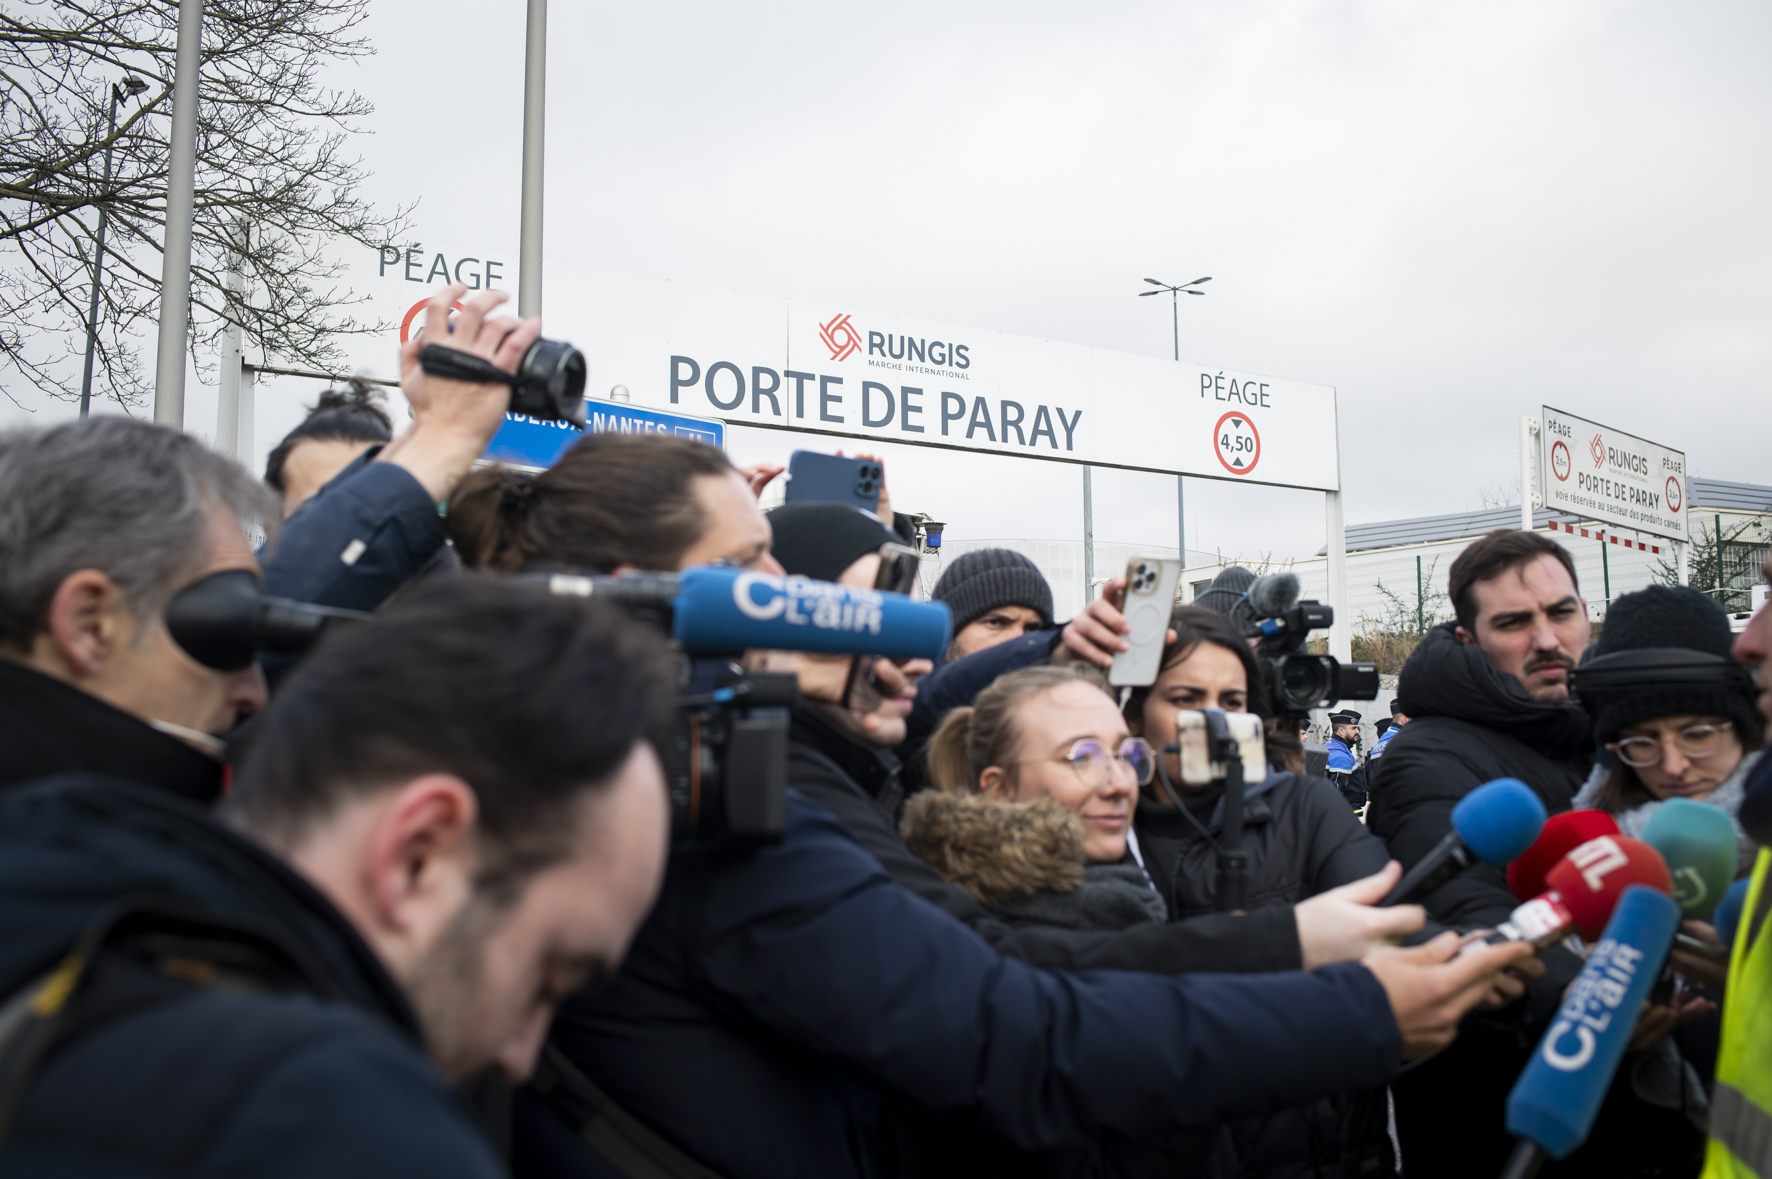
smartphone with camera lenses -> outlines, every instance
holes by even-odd
[[[1178,559],[1134,557],[1128,562],[1120,608],[1132,630],[1125,636],[1130,648],[1115,655],[1108,677],[1113,686],[1145,686],[1154,682],[1160,669],[1163,650],[1183,566]]]
[[[848,503],[877,515],[883,482],[883,466],[878,461],[802,450],[792,452],[788,472],[788,480],[784,495],[786,502],[833,502]]]

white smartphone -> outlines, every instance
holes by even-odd
[[[1126,637],[1130,649],[1116,655],[1109,671],[1109,683],[1115,686],[1145,686],[1154,683],[1160,670],[1162,653],[1182,571],[1182,563],[1176,559],[1133,557],[1126,568],[1126,584],[1119,606],[1132,629]]]
[[[1182,710],[1177,716],[1177,742],[1180,747],[1180,775],[1183,783],[1193,786],[1204,786],[1225,776],[1226,764],[1212,761],[1210,754],[1206,712],[1199,710]],[[1254,713],[1224,713],[1230,733],[1238,740],[1245,784],[1251,786],[1264,780],[1268,773],[1261,718]]]

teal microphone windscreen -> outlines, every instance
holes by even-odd
[[[1709,921],[1736,874],[1738,850],[1736,830],[1727,812],[1691,799],[1676,798],[1660,803],[1646,825],[1641,837],[1663,855],[1671,874],[1673,896],[1680,903],[1686,919]]]

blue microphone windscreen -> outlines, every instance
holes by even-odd
[[[1740,923],[1751,881],[1743,878],[1729,887],[1715,911],[1713,921],[1719,939],[1727,946],[1732,946]]]
[[[1738,845],[1734,824],[1723,810],[1691,799],[1676,798],[1660,803],[1643,829],[1642,839],[1661,853],[1671,873],[1673,894],[1689,919],[1708,921],[1737,873]]]
[[[845,587],[833,583],[725,567],[707,566],[687,569],[679,575],[677,598],[674,603],[673,638],[686,649],[709,651],[760,649],[866,654],[902,659],[924,657],[939,660],[952,638],[951,612],[944,602],[917,602],[904,595]]]
[[[1472,853],[1485,862],[1503,866],[1525,851],[1537,838],[1548,817],[1543,803],[1527,785],[1515,778],[1502,778],[1488,782],[1472,791],[1456,804],[1451,815],[1452,824]]]
[[[1659,973],[1681,919],[1680,905],[1668,896],[1641,884],[1626,887],[1612,917],[1507,1099],[1505,1124],[1510,1134],[1534,1141],[1553,1158],[1561,1160],[1585,1142],[1626,1049],[1641,1008]]]

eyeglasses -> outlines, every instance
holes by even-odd
[[[1068,765],[1087,789],[1100,789],[1108,783],[1110,762],[1127,771],[1138,785],[1148,784],[1154,775],[1155,754],[1148,742],[1138,737],[1129,737],[1115,750],[1111,751],[1101,742],[1090,737],[1076,741],[1066,756],[1052,759],[1034,759]]]
[[[1720,748],[1725,735],[1732,729],[1732,722],[1691,725],[1672,736],[1675,747],[1681,754],[1691,759],[1701,759],[1714,755]],[[1635,736],[1607,744],[1606,748],[1632,767],[1644,768],[1656,765],[1662,761],[1663,737]]]

